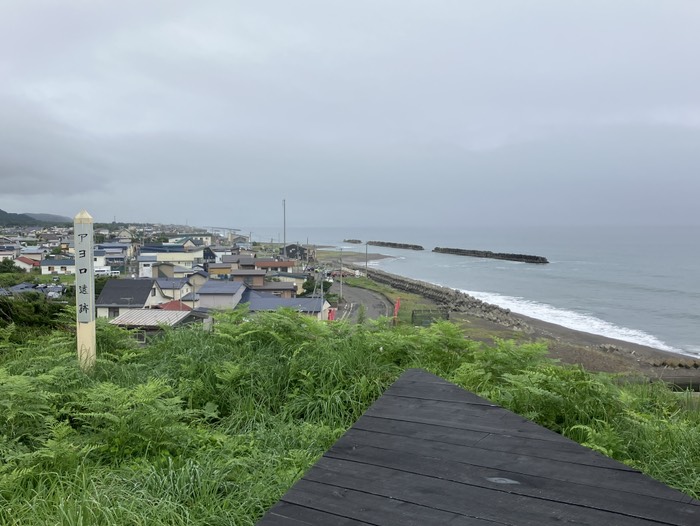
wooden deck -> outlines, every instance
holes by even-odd
[[[601,526],[650,525],[700,526],[700,503],[679,492],[628,467],[562,437],[425,371],[409,369],[282,498],[259,522],[260,526],[313,524],[318,525],[525,525],[568,524]]]

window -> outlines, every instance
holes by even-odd
[[[156,296],[156,292],[155,288],[152,288],[151,292],[151,296],[154,297]]]
[[[109,307],[108,310],[108,317],[110,318],[114,318],[118,316],[119,314],[119,308],[117,307]]]

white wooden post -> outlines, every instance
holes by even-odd
[[[74,217],[74,237],[76,277],[75,281],[76,293],[77,335],[77,350],[80,367],[86,372],[92,370],[96,362],[95,302],[94,259],[93,219],[87,211],[83,210]]]

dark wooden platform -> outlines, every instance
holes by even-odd
[[[311,524],[318,525],[525,525],[568,524],[601,526],[652,525],[700,525],[700,503],[681,493],[628,467],[562,437],[425,371],[409,370],[400,378],[312,468],[258,523],[262,526]]]

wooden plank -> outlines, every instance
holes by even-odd
[[[359,462],[372,466],[377,466],[501,491],[618,513],[680,526],[688,524],[700,524],[700,508],[651,495],[639,495],[625,491],[623,485],[616,487],[605,487],[521,474],[492,468],[461,464],[451,459],[442,459],[404,452],[366,446],[356,446],[351,449],[334,448],[325,455],[329,458]],[[664,487],[661,483],[649,479],[645,482]],[[639,473],[638,477],[645,477]]]
[[[610,466],[610,459],[575,442],[562,437],[561,442],[543,441],[535,438],[517,437],[486,432],[452,428],[440,425],[425,424],[380,418],[364,415],[356,423],[352,429],[370,431],[387,435],[387,441],[392,441],[392,435],[403,436],[418,439],[472,447],[529,456],[536,458],[560,460],[589,465]],[[630,471],[638,471],[632,468],[618,463],[619,469]]]
[[[486,399],[464,390],[452,384],[446,383],[435,383],[431,384],[422,382],[410,381],[403,381],[395,383],[385,391],[384,396],[400,396],[410,398],[418,398],[471,404],[478,405],[485,405],[493,407],[500,407],[487,399]]]
[[[332,514],[314,509],[294,504],[288,502],[280,501],[274,506],[269,511],[257,524],[263,526],[294,526],[309,525],[332,524],[336,526],[362,526],[371,525],[374,523],[363,522],[350,518]]]
[[[501,491],[418,475],[397,470],[322,457],[303,479],[362,492],[392,500],[396,499],[458,515],[520,526],[536,526],[567,523],[596,526],[604,525],[627,526],[659,525],[659,522],[547,500],[518,495]],[[442,524],[442,522],[426,521],[419,524]],[[690,526],[697,526],[697,521],[686,523]]]
[[[470,466],[477,466],[566,482],[572,482],[613,489],[623,486],[627,492],[643,495],[658,496],[678,502],[683,502],[686,496],[680,492],[642,475],[638,472],[615,469],[618,463],[610,459],[612,468],[585,465],[550,459],[548,460],[510,453],[421,440],[408,437],[394,436],[388,441],[383,435],[355,429],[351,429],[332,446],[328,454],[349,454],[362,446],[369,446],[450,461],[463,464],[465,470]]]
[[[282,497],[285,502],[319,510],[335,515],[342,515],[357,520],[380,526],[425,526],[438,525],[461,526],[494,526],[493,522],[446,511],[405,501],[395,497],[378,496],[364,491],[360,488],[349,489],[304,478]],[[333,522],[319,522],[318,524],[336,524]]]
[[[532,424],[531,422],[517,415],[505,413],[504,410],[483,405],[478,406],[461,404],[443,405],[450,403],[436,401],[413,399],[402,399],[394,397],[382,399],[381,405],[376,403],[366,411],[365,415],[383,418],[447,426],[455,428],[493,433],[506,433],[512,436],[531,438],[537,438],[542,440],[561,441],[562,437],[554,432]]]
[[[264,525],[339,524],[454,526],[578,524],[627,526],[640,525],[695,526],[700,523],[700,503],[628,467],[535,424],[431,374],[418,370],[409,370],[361,417],[259,523]]]

